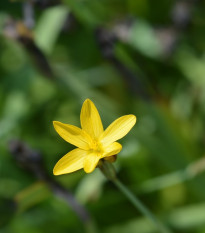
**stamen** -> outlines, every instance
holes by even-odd
[[[90,149],[91,151],[96,153],[100,155],[103,154],[104,151],[102,145],[98,140],[94,139],[91,145],[90,144]]]

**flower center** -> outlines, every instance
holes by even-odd
[[[103,149],[102,145],[98,140],[94,139],[91,144],[90,146],[90,150],[93,152],[97,153],[98,154],[102,154],[104,150]]]

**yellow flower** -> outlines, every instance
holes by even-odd
[[[121,151],[122,147],[120,143],[116,142],[127,134],[136,123],[136,117],[133,115],[126,115],[121,117],[117,119],[104,131],[100,116],[97,109],[92,101],[88,99],[86,99],[82,107],[80,117],[81,125],[82,129],[72,125],[66,124],[56,121],[53,122],[55,129],[60,136],[66,141],[78,147],[68,153],[59,160],[55,166],[53,171],[54,175],[59,175],[73,172],[82,168],[84,168],[85,172],[89,173],[93,171],[97,165],[100,159],[104,158],[108,160],[112,161],[112,156],[117,154]]]

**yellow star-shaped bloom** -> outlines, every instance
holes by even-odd
[[[54,175],[59,175],[73,172],[82,168],[84,168],[85,172],[89,173],[93,171],[97,165],[100,159],[104,158],[109,160],[111,160],[112,156],[117,154],[121,151],[122,147],[120,143],[116,142],[127,134],[136,123],[136,117],[133,115],[126,115],[121,117],[117,119],[104,131],[100,116],[97,109],[94,104],[90,99],[86,99],[83,104],[81,111],[80,117],[81,125],[82,129],[72,125],[66,124],[57,121],[53,121],[54,127],[57,132],[63,139],[72,144],[78,147],[68,153],[59,160],[55,166],[53,171]]]

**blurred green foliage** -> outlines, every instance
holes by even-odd
[[[137,115],[138,121],[131,133],[121,140],[123,149],[115,163],[120,179],[137,194],[150,209],[175,232],[186,233],[205,233],[205,176],[204,172],[205,120],[205,2],[201,1],[103,0],[65,0],[19,1],[0,1],[0,176],[0,233],[82,232],[127,233],[155,233],[155,229],[141,214],[137,212],[119,191],[96,170],[88,175],[82,171],[53,178],[52,169],[59,158],[73,148],[59,137],[53,129],[52,121],[56,120],[79,126],[79,115],[82,102],[89,97],[98,107],[105,127],[116,118],[122,115],[131,113]],[[45,171],[55,180],[71,191],[76,198],[90,213],[95,224],[96,231],[83,224],[65,201],[58,199],[45,182],[40,182],[36,176],[18,164],[9,148],[9,142],[14,139],[19,139],[41,153],[45,164]]]

